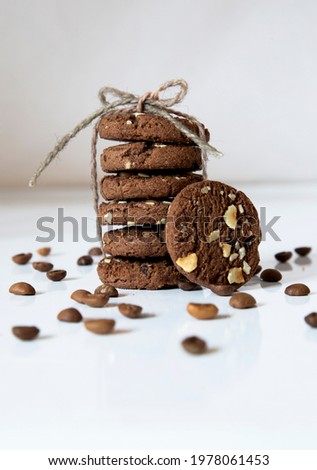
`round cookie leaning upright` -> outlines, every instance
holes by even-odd
[[[258,245],[261,239],[261,234],[259,220],[256,208],[245,194],[232,187],[220,182],[207,180],[189,185],[180,192],[169,207],[166,228],[166,239],[168,251],[177,269],[191,281],[211,289],[216,285],[231,285],[237,289],[253,276],[259,263]]]

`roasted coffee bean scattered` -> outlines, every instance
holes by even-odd
[[[108,334],[112,332],[113,330],[115,325],[115,321],[111,319],[89,319],[84,322],[86,329],[93,333],[98,334]]]
[[[10,286],[9,291],[11,293],[17,295],[34,295],[37,293],[36,292],[33,286],[25,282],[17,282]]]
[[[48,262],[33,262],[32,265],[32,267],[36,270],[40,272],[47,272],[52,270],[53,268],[53,264]]]
[[[64,279],[66,277],[67,273],[65,270],[53,270],[46,273],[47,278],[52,281],[60,281]]]
[[[310,292],[310,290],[308,286],[304,284],[300,283],[294,283],[296,284],[292,284],[287,287],[286,288],[284,292],[288,295],[291,296],[307,296]]]
[[[33,326],[17,326],[12,328],[12,331],[13,335],[22,340],[31,340],[38,336],[40,330],[37,327]]]
[[[93,260],[92,256],[88,255],[84,255],[77,259],[77,264],[81,266],[87,266],[93,264]]]
[[[77,309],[73,308],[67,308],[63,310],[58,314],[57,319],[60,321],[73,323],[77,323],[81,321],[83,317],[82,316],[80,312]]]
[[[48,256],[51,252],[51,248],[49,247],[42,247],[37,250],[37,253],[42,256]]]
[[[103,284],[102,284],[95,289],[94,293],[97,294],[106,294],[110,297],[118,297],[119,295],[117,289],[111,286],[110,286]]]
[[[93,256],[99,256],[103,255],[103,252],[101,248],[99,247],[94,247],[89,250],[88,255]]]
[[[193,354],[197,354],[197,355],[205,353],[207,350],[207,345],[205,341],[195,336],[190,337],[186,338],[181,342],[183,347],[188,353]]]
[[[306,316],[305,317],[304,319],[306,323],[310,326],[314,328],[317,328],[317,313],[315,312],[313,312]]]
[[[237,309],[244,309],[251,308],[256,306],[256,299],[251,295],[247,293],[235,293],[231,298],[229,302],[230,306]]]
[[[179,288],[184,291],[191,291],[202,290],[202,287],[188,280],[184,279],[180,279],[178,282],[178,288]]]
[[[230,296],[234,293],[235,289],[232,285],[215,285],[209,288],[215,294],[219,296]]]
[[[295,252],[300,256],[307,256],[311,251],[311,247],[297,247],[299,248],[295,248]]]
[[[259,274],[262,270],[262,266],[260,265],[259,264],[255,272],[255,275]]]
[[[83,303],[88,306],[96,308],[100,308],[104,307],[107,303],[109,299],[109,295],[105,294],[92,294],[90,293],[83,297]]]
[[[84,300],[85,297],[87,297],[87,295],[91,295],[92,294],[88,291],[83,289],[78,289],[72,293],[70,297],[77,302],[83,304],[85,303]]]
[[[192,316],[198,319],[203,320],[213,319],[217,316],[218,312],[218,307],[213,304],[205,304],[193,303],[189,303],[187,306],[187,312]]]
[[[277,253],[275,255],[276,260],[282,263],[284,263],[290,260],[292,256],[292,252],[288,251],[285,251]]]
[[[134,318],[132,319],[139,318],[140,318],[142,311],[142,307],[137,305],[130,304],[124,303],[120,303],[119,305],[118,303],[118,308],[120,312],[120,313],[129,318]]]
[[[260,277],[263,281],[268,282],[278,282],[282,279],[282,275],[278,270],[274,269],[266,269],[261,272]]]
[[[12,259],[13,262],[20,265],[24,265],[27,264],[32,257],[32,253],[20,253],[18,254],[13,256]]]

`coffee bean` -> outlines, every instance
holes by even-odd
[[[33,286],[25,282],[17,282],[10,286],[9,291],[11,293],[17,295],[34,295],[37,293],[36,292]]]
[[[295,248],[295,252],[300,256],[304,256],[308,255],[311,251],[311,247],[297,247],[299,248]]]
[[[92,294],[88,291],[83,289],[78,289],[71,294],[70,298],[74,300],[79,303],[84,304],[84,298],[88,296],[86,295],[90,295]]]
[[[129,318],[140,318],[142,311],[142,307],[137,305],[123,303],[119,303],[121,304],[118,304],[118,308],[120,312],[120,313]]]
[[[192,316],[198,319],[202,320],[213,319],[217,316],[218,312],[218,308],[213,304],[205,304],[193,303],[189,303],[187,306],[187,312]]]
[[[266,269],[261,272],[260,277],[263,281],[268,282],[278,282],[282,279],[282,275],[278,270],[274,269]]]
[[[255,275],[259,274],[262,270],[262,266],[261,265],[257,265],[259,266],[257,267],[255,272],[254,275]]]
[[[13,256],[12,259],[13,262],[20,265],[24,265],[28,263],[28,262],[32,257],[32,253],[20,253],[18,254]]]
[[[13,335],[22,340],[31,340],[35,338],[39,333],[40,330],[37,327],[33,326],[17,326],[12,328],[12,331]]]
[[[314,328],[317,328],[317,314],[316,312],[312,312],[314,313],[311,313],[304,318],[305,322],[310,326]]]
[[[111,286],[110,286],[103,284],[102,284],[95,289],[94,293],[97,294],[106,294],[110,297],[118,297],[119,295],[117,289]]]
[[[47,272],[53,269],[53,264],[46,262],[33,262],[32,265],[33,268],[38,271],[43,272]]]
[[[229,285],[214,285],[210,287],[210,290],[214,293],[219,296],[231,296],[235,290],[235,289],[233,286]]]
[[[37,253],[42,256],[48,256],[51,252],[51,248],[49,247],[42,247],[37,250]]]
[[[83,266],[87,266],[93,264],[93,260],[92,256],[88,255],[85,255],[78,258],[77,263],[78,265]]]
[[[90,249],[88,253],[91,256],[99,256],[103,255],[103,252],[101,248],[99,247],[94,247]]]
[[[110,297],[106,294],[92,294],[90,293],[83,297],[83,303],[91,307],[98,308],[104,307],[107,303]]]
[[[277,260],[282,263],[286,263],[287,261],[291,259],[292,255],[292,252],[288,251],[285,251],[277,253],[275,255],[276,260]]]
[[[242,309],[251,308],[256,306],[256,299],[251,295],[247,293],[235,293],[231,298],[229,302],[230,306],[237,309]]]
[[[111,319],[89,319],[84,322],[86,329],[93,333],[98,334],[107,334],[111,333],[115,325],[115,321]]]
[[[284,292],[288,295],[291,296],[307,296],[310,292],[310,290],[308,286],[304,284],[300,283],[294,283],[296,284],[292,284],[287,287],[286,288]]]
[[[202,287],[186,279],[179,279],[178,282],[178,288],[179,288],[184,291],[191,291],[202,290]]]
[[[60,281],[66,277],[67,273],[65,270],[53,270],[46,273],[47,278],[52,281]]]
[[[63,310],[58,314],[57,319],[60,321],[73,323],[77,323],[81,321],[83,317],[82,316],[78,310],[74,308],[67,308]]]
[[[197,355],[205,353],[207,350],[207,345],[205,341],[195,336],[191,336],[193,337],[188,337],[182,341],[182,345],[183,347],[188,353],[193,354],[197,354]]]

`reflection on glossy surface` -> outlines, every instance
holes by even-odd
[[[310,257],[308,256],[299,256],[293,261],[299,266],[307,266],[313,263]]]
[[[282,287],[282,283],[280,282],[270,282],[262,281],[261,279],[260,284],[261,288],[265,289],[269,292],[271,293],[275,293],[279,291]]]
[[[292,263],[286,262],[280,262],[276,264],[275,269],[276,269],[282,272],[285,271],[291,271],[293,268],[291,264]]]

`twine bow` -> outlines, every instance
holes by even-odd
[[[168,120],[183,134],[201,148],[203,160],[203,176],[206,177],[206,172],[207,154],[209,153],[218,158],[222,156],[222,153],[208,143],[205,136],[205,130],[202,124],[194,117],[170,108],[181,102],[187,94],[188,88],[188,84],[184,79],[168,81],[158,87],[155,91],[146,93],[140,97],[111,87],[104,87],[100,89],[98,95],[102,106],[93,113],[89,115],[74,127],[75,128],[58,141],[53,149],[39,166],[29,181],[29,186],[33,187],[42,173],[50,164],[55,158],[78,133],[98,118],[99,118],[94,127],[91,144],[91,172],[92,186],[94,197],[94,209],[98,215],[98,195],[97,176],[96,149],[98,137],[98,130],[100,120],[105,114],[127,112],[143,112],[160,116]],[[191,121],[198,127],[199,135],[192,131],[179,120],[175,116],[183,117]],[[165,99],[160,97],[160,93],[172,87],[179,87],[179,90],[173,97]],[[97,217],[97,233],[101,239],[101,228]]]

